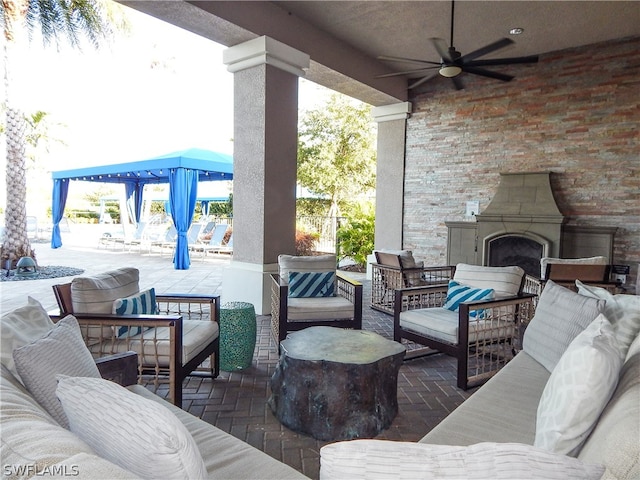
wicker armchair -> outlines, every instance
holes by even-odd
[[[550,259],[545,257],[541,261],[541,265],[543,276],[540,278],[530,275],[526,276],[523,292],[531,293],[539,296],[544,288],[547,280],[552,280],[556,283],[577,292],[576,280],[589,285],[604,288],[612,293],[616,293],[620,287],[618,283],[609,281],[610,267],[606,262],[606,257],[593,257],[581,259]],[[587,263],[592,260],[596,263]]]
[[[393,315],[395,290],[404,288],[431,285],[447,285],[449,280],[454,276],[455,266],[424,266],[422,262],[415,262],[411,251],[404,250],[400,251],[375,251],[376,263],[372,263],[371,300],[371,308]]]
[[[483,383],[500,370],[521,347],[524,330],[534,314],[534,295],[522,294],[524,271],[518,267],[487,267],[458,264],[453,279],[458,284],[483,289],[492,288],[497,295],[492,299],[461,303],[457,312],[444,308],[449,288],[445,285],[415,287],[396,290],[394,309],[394,340],[400,342],[405,339],[430,348],[429,353],[440,352],[457,357],[457,386],[465,390]]]
[[[271,307],[272,311],[271,326],[272,336],[279,350],[281,341],[286,338],[287,332],[300,330],[312,326],[330,326],[342,328],[362,329],[362,284],[349,278],[336,270],[336,255],[303,256],[280,255],[278,261],[280,270],[278,274],[272,274],[272,290]],[[290,288],[290,274],[295,273],[335,273],[334,295],[323,297],[307,297],[292,295]]]
[[[156,389],[162,384],[168,383],[170,401],[177,406],[182,406],[182,383],[187,376],[199,374],[213,378],[219,376],[219,329],[220,303],[219,296],[183,294],[164,294],[155,296],[159,314],[132,314],[120,315],[112,314],[110,305],[118,298],[138,292],[138,270],[131,268],[123,268],[92,277],[77,277],[70,283],[52,286],[61,311],[51,316],[55,320],[71,313],[77,318],[85,343],[95,358],[131,351],[136,352],[138,361],[138,382],[151,379]],[[106,288],[94,290],[95,302],[89,303],[74,288],[88,283],[93,286],[102,286]],[[209,366],[203,365],[208,360]]]

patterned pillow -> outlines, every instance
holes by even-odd
[[[576,293],[549,280],[546,284],[539,298],[534,316],[524,332],[523,350],[551,373],[573,339],[596,319],[604,309],[605,301],[591,298]]]
[[[584,442],[593,429],[602,411],[609,401],[618,383],[623,357],[612,326],[604,315],[600,314],[593,322],[572,341],[551,374],[544,389],[538,406],[534,446],[540,447],[555,453],[576,456]]]
[[[57,322],[51,331],[41,338],[31,343],[14,350],[13,355],[17,370],[26,388],[31,394],[63,428],[69,425],[61,405],[55,394],[57,384],[55,378],[57,374],[100,378],[100,374],[95,364],[93,357],[85,345],[76,318],[70,315]]]
[[[288,296],[294,298],[329,297],[334,296],[335,272],[292,272],[289,273],[289,291]]]
[[[71,431],[87,443],[100,456],[142,478],[154,479],[165,478],[189,478],[198,479],[209,478],[203,459],[193,438],[185,426],[169,409],[154,401],[142,397],[113,382],[95,378],[67,377],[60,375],[56,392],[69,421]]]
[[[455,312],[458,312],[461,303],[482,300],[488,300],[493,299],[494,293],[494,289],[485,289],[475,288],[460,284],[455,281],[450,281],[448,287],[446,303],[442,307]],[[482,310],[478,310],[470,312],[470,316],[482,315]]]
[[[124,298],[117,299],[113,302],[112,313],[119,315],[134,315],[157,314],[158,310],[156,302],[155,289],[150,287],[150,289],[142,291],[134,295]],[[142,333],[144,327],[136,326],[129,327],[127,326],[114,327],[118,338],[123,338],[133,336]],[[147,327],[146,330],[152,327]]]
[[[45,336],[54,326],[54,324],[45,310],[38,301],[28,296],[28,304],[2,315],[0,323],[0,359],[2,364],[9,369],[16,379],[21,380],[16,370],[13,355],[13,351],[18,348]]]
[[[613,326],[617,338],[621,346],[623,352],[625,355],[629,347],[640,331],[640,296],[627,294],[612,294],[604,288],[584,284],[578,280],[575,281],[579,294],[593,298],[605,300],[604,313]]]

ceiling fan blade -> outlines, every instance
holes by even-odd
[[[409,89],[412,89],[435,77],[439,74],[437,72],[430,75],[428,75],[420,79],[413,83],[408,86]]]
[[[377,59],[385,61],[401,62],[410,63],[417,63],[433,65],[440,65],[440,62],[435,62],[424,60],[406,58],[402,57],[382,56],[378,56]]]
[[[524,63],[537,63],[539,58],[538,55],[533,55],[531,56],[517,57],[497,59],[475,60],[476,61],[465,62],[464,65],[473,67],[482,66],[487,66],[504,65]]]
[[[510,81],[516,77],[480,68],[464,66],[463,69],[464,72],[475,74],[504,81]]]
[[[438,68],[439,68],[439,64],[438,66],[423,67],[423,68],[413,70],[409,70],[405,71],[379,75],[375,76],[375,78],[385,78],[390,77],[399,76],[416,73],[421,73],[427,70]]]
[[[516,42],[508,38],[502,38],[502,39],[487,45],[465,55],[460,58],[460,62],[464,64],[469,61],[482,56],[486,55],[495,51],[503,48]]]
[[[430,38],[431,42],[432,42],[434,47],[442,59],[448,62],[454,62],[450,55],[448,47],[446,43],[442,38],[435,38]]]
[[[460,90],[464,89],[464,86],[460,77],[461,76],[454,76],[456,77],[452,77],[452,80],[456,89],[456,90]]]

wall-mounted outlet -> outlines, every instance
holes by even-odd
[[[467,201],[466,204],[466,214],[464,214],[468,217],[472,217],[478,214],[479,212],[479,201]]]

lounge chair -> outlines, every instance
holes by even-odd
[[[139,270],[127,267],[88,277],[75,277],[72,282],[53,286],[60,312],[51,318],[61,318],[68,314],[74,315],[77,319],[87,346],[95,358],[130,351],[138,353],[138,365],[139,381],[144,376],[151,377],[156,388],[162,383],[169,382],[169,394],[171,402],[178,406],[182,405],[182,384],[185,378],[195,372],[214,378],[219,375],[219,328],[220,306],[219,296],[194,294],[150,294],[151,290],[139,291]],[[198,368],[208,359],[210,363],[207,367]],[[116,314],[119,308],[127,313]],[[146,306],[155,311],[148,314]]]

